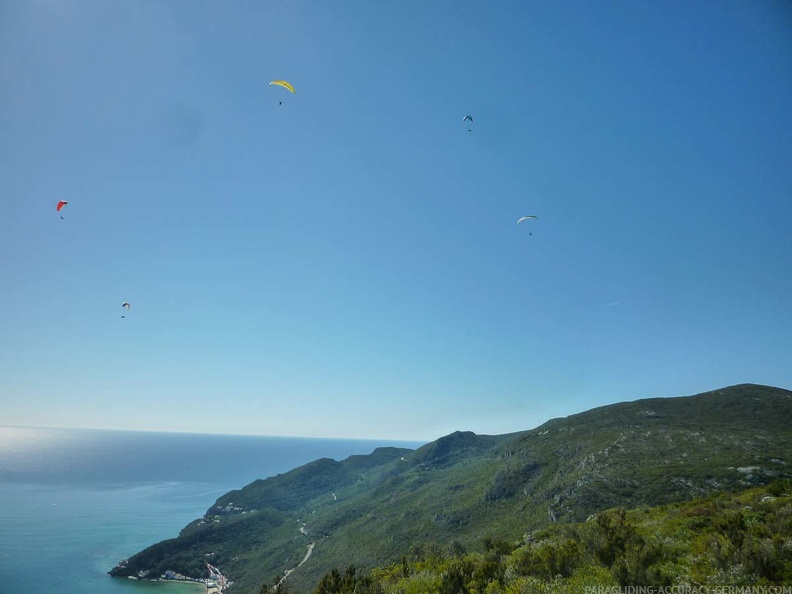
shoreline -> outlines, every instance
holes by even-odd
[[[142,582],[147,584],[179,584],[181,588],[185,585],[195,586],[194,591],[197,591],[197,587],[201,587],[203,592],[207,594],[221,594],[234,582],[230,582],[222,574],[219,569],[206,562],[206,566],[209,571],[209,578],[196,578],[181,574],[177,572],[169,570],[157,577],[147,577],[152,571],[139,571],[137,575],[112,575],[116,569],[122,569],[126,571],[128,568],[128,560],[124,559],[117,564],[115,568],[108,573],[112,579],[130,580],[134,582]],[[307,556],[310,556],[310,549]]]
[[[210,586],[201,580],[185,580],[161,578],[148,579],[146,578],[137,578],[129,575],[126,579],[132,581],[144,583],[148,586],[153,586],[155,584],[164,584],[173,585],[178,584],[181,589],[189,585],[198,593],[198,587],[202,587],[206,594],[221,594],[222,591],[219,586],[215,585]],[[112,578],[115,579],[124,579],[122,578]]]

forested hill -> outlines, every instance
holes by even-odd
[[[619,506],[627,508],[683,501],[715,492],[734,492],[792,475],[792,391],[747,383],[689,397],[647,399],[606,406],[548,422],[535,429],[503,436],[485,436],[459,431],[413,450],[381,448],[366,456],[353,456],[341,462],[324,458],[221,496],[202,518],[185,527],[179,537],[149,547],[110,573],[119,576],[156,577],[168,570],[204,578],[207,559],[235,582],[231,592],[258,592],[292,568],[286,583],[292,592],[309,592],[332,567],[375,567],[399,560],[414,547],[432,543],[443,547],[452,542],[473,551],[485,540],[517,541],[527,532],[558,522],[579,522],[602,510]],[[311,557],[298,568],[312,542]]]

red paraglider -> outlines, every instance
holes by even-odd
[[[68,204],[68,202],[64,200],[60,200],[57,205],[56,207],[56,211],[59,212],[61,211],[64,206]],[[62,215],[61,218],[62,219],[63,219]]]

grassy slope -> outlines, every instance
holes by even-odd
[[[766,586],[792,583],[792,481],[785,480],[763,487],[749,489],[736,495],[718,494],[681,504],[637,509],[625,513],[623,508],[601,512],[587,522],[574,524],[557,524],[529,534],[518,543],[496,543],[479,552],[468,553],[460,549],[424,551],[405,560],[355,576],[357,591],[381,594],[433,594],[443,592],[487,592],[493,594],[519,594],[532,591],[564,594],[584,591],[587,587],[672,586],[691,586],[703,590],[725,586]],[[326,576],[314,591],[323,594],[334,594],[354,591],[341,581],[341,588]]]

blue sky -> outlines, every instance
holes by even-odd
[[[200,2],[10,1],[0,3],[0,389],[3,424],[115,428],[251,434],[431,440],[457,429],[494,434],[521,430],[599,405],[645,397],[686,395],[747,381],[792,388],[792,8],[784,1],[464,2]],[[297,94],[267,85],[273,78],[291,81]],[[471,133],[462,119],[467,113],[476,118]],[[68,199],[61,221],[54,206]],[[540,220],[516,225],[528,213]],[[121,302],[133,304],[122,320]]]

